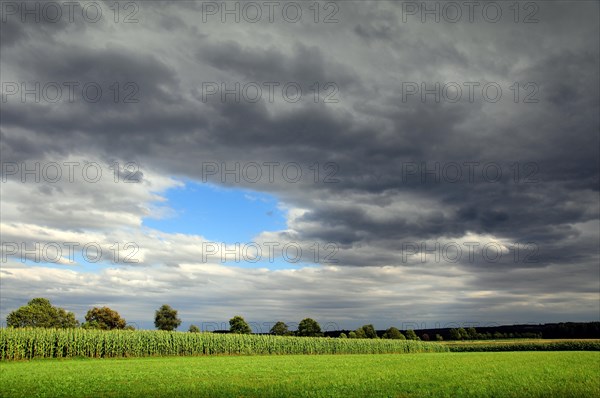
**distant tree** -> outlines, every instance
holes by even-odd
[[[422,333],[421,340],[426,341],[430,341],[430,337],[429,334],[425,333],[423,335]]]
[[[124,329],[125,330],[129,330],[133,331],[136,330],[134,326],[132,325],[126,325]]]
[[[455,328],[451,329],[450,328],[449,334],[450,332],[450,339],[453,340],[461,340],[462,338],[462,337],[458,329],[453,329]]]
[[[279,321],[275,323],[275,324],[270,330],[270,334],[282,336],[290,334],[289,333],[288,325],[281,321]]]
[[[435,337],[437,341],[442,341],[444,340],[442,335],[438,334],[437,333]]]
[[[384,339],[394,339],[405,340],[406,338],[398,329],[394,327],[389,327],[385,332],[383,336]]]
[[[350,331],[348,334],[348,338],[352,339],[356,339],[357,337],[356,332],[354,331]]]
[[[344,333],[342,333],[344,332],[340,333],[339,338],[346,339],[349,337]]]
[[[74,328],[80,324],[75,318],[74,313],[66,311],[63,308],[52,306],[49,300],[45,298],[34,298],[28,302],[28,304],[10,313],[7,317],[7,327],[31,327],[54,328]]]
[[[160,330],[172,331],[178,328],[181,323],[181,319],[179,319],[177,315],[177,311],[168,305],[164,303],[155,313],[155,327]]]
[[[251,334],[252,332],[251,328],[250,327],[246,322],[243,317],[239,316],[234,316],[233,318],[229,320],[230,327],[230,331],[231,333],[240,334]]]
[[[364,330],[361,326],[359,329],[358,327],[355,331],[356,338],[360,338],[362,339],[367,338]]]
[[[118,329],[124,329],[126,326],[126,321],[119,314],[119,313],[105,306],[100,308],[96,307],[89,309],[85,317],[86,322],[81,326],[85,328],[107,330]]]
[[[63,328],[74,328],[79,326],[79,321],[75,319],[75,315],[73,312],[69,312],[62,308],[57,308],[56,313],[56,327]]]
[[[189,327],[188,332],[193,333],[198,333],[200,332],[200,328],[197,326],[193,324],[192,323]]]
[[[469,337],[469,333],[462,327],[458,329],[458,333],[460,334],[460,339],[463,340],[468,340],[470,336]]]
[[[362,339],[363,338],[371,338],[369,339],[377,338],[377,334],[372,324],[367,324],[369,325],[364,325],[357,329],[356,331],[357,335],[360,335]]]
[[[466,330],[469,339],[473,339],[473,340],[478,338],[479,336],[479,335],[474,327],[471,327]]]
[[[298,333],[297,331],[298,336],[302,336],[317,337],[323,336],[320,325],[314,320],[310,318],[305,318],[299,323],[298,328]]]
[[[410,329],[406,331],[406,339],[409,340],[420,340],[420,339],[412,329]]]

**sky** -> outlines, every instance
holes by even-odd
[[[595,1],[472,2],[346,1],[209,2],[195,1],[88,2],[2,2],[0,12],[0,107],[1,203],[0,320],[35,297],[45,297],[82,319],[93,306],[110,306],[137,328],[153,328],[154,310],[166,303],[178,310],[184,331],[192,322],[205,330],[226,329],[229,318],[240,314],[260,333],[281,319],[293,327],[303,318],[312,317],[328,330],[372,323],[377,327],[422,328],[600,320],[599,73],[599,3]]]

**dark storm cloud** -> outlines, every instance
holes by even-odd
[[[15,23],[9,25],[4,23],[0,25],[0,35],[2,39],[0,42],[0,48],[15,45],[18,41],[27,39],[29,36],[25,27],[23,24]]]
[[[270,82],[298,82],[307,88],[315,82],[334,82],[344,89],[348,89],[354,85],[360,85],[360,78],[350,70],[350,66],[327,58],[326,54],[318,46],[308,46],[298,42],[293,45],[289,55],[274,47],[265,49],[259,48],[247,48],[233,41],[211,43],[200,48],[197,55],[199,61],[229,73],[234,77],[239,75],[247,81]]]
[[[382,40],[386,41],[392,39],[392,34],[390,26],[370,26],[366,27],[360,24],[354,28],[355,33],[368,41],[375,40]]]
[[[9,156],[27,150],[66,153],[79,150],[76,146],[98,146],[108,153],[117,148],[129,154],[158,152],[160,147],[169,146],[176,132],[189,134],[207,124],[205,119],[191,103],[186,109],[181,97],[175,72],[152,54],[134,54],[129,50],[122,48],[91,49],[83,46],[70,46],[58,49],[42,47],[29,51],[11,53],[18,65],[24,65],[19,70],[20,78],[13,81],[18,84],[24,82],[31,91],[37,81],[42,87],[49,82],[57,82],[61,86],[63,99],[68,101],[69,89],[63,82],[74,82],[73,101],[55,104],[42,101],[36,103],[31,96],[22,101],[19,95],[8,97],[2,111],[3,139],[3,152]],[[99,101],[84,98],[83,86],[90,83],[100,87]],[[7,134],[7,128],[24,129],[32,133]],[[119,84],[119,97],[115,97],[114,82]],[[96,98],[97,92],[93,87],[88,98]],[[39,145],[32,145],[33,135]]]
[[[351,65],[343,65],[318,47],[297,42],[284,52],[273,45],[263,48],[232,41],[218,41],[200,38],[197,61],[245,81],[297,81],[307,85],[314,81],[335,81],[355,105],[356,115],[319,104],[298,105],[291,111],[273,115],[264,100],[258,103],[200,103],[198,95],[190,98],[183,71],[167,64],[149,51],[134,52],[125,48],[90,49],[80,46],[40,48],[30,52],[14,52],[10,61],[23,66],[18,71],[23,80],[99,82],[136,82],[140,89],[141,102],[137,104],[116,103],[107,95],[98,103],[80,102],[68,108],[33,104],[9,103],[3,107],[3,126],[24,128],[42,135],[53,135],[48,146],[57,150],[62,146],[71,152],[81,142],[120,152],[126,156],[170,157],[169,148],[187,152],[191,156],[212,152],[215,158],[234,160],[240,152],[250,151],[257,157],[285,159],[309,163],[323,159],[334,159],[340,166],[341,183],[326,188],[341,191],[373,193],[410,191],[426,197],[435,197],[441,206],[451,206],[453,213],[443,215],[431,210],[416,222],[392,218],[383,222],[370,219],[358,205],[344,210],[327,207],[315,208],[308,192],[295,200],[311,205],[305,221],[322,220],[324,229],[309,237],[331,240],[339,233],[340,244],[367,238],[426,238],[439,234],[461,235],[467,231],[497,233],[504,236],[529,237],[538,225],[558,225],[585,221],[596,214],[573,206],[561,210],[561,203],[572,195],[554,182],[557,178],[577,185],[580,175],[586,175],[586,187],[598,188],[591,182],[599,176],[592,171],[597,153],[592,132],[597,123],[591,111],[599,104],[591,88],[598,79],[593,70],[598,55],[591,53],[554,55],[541,60],[522,76],[535,75],[544,91],[543,105],[535,105],[533,117],[523,106],[506,128],[501,121],[493,132],[490,119],[485,125],[464,127],[465,123],[494,104],[475,103],[441,104],[420,102],[402,103],[399,82],[389,81],[397,94],[375,100],[375,107],[383,105],[378,115],[392,126],[382,130],[360,117],[370,114],[352,88],[361,87],[371,76],[353,73]],[[409,162],[439,163],[477,161],[510,164],[510,160],[536,162],[542,182],[531,189],[513,184],[424,184],[418,180],[406,181],[401,178],[402,166]],[[437,42],[410,37],[395,37],[394,51],[409,54],[408,65],[446,66],[474,64],[478,55],[460,52],[444,38]],[[16,152],[28,148],[27,139],[5,135],[4,146],[14,144]],[[284,195],[289,188],[295,196],[298,190],[283,185],[276,188]],[[576,110],[579,116],[576,120],[563,120]],[[578,72],[568,68],[573,61],[580,65]],[[556,117],[559,126],[541,120]],[[328,233],[327,224],[336,224],[335,233]],[[549,214],[538,214],[547,207],[555,210]],[[374,91],[366,89],[364,93],[367,99]],[[556,193],[548,198],[546,188]],[[433,57],[426,62],[421,57]]]
[[[46,2],[51,4],[47,6],[42,2],[31,3],[27,5],[19,2],[3,2],[0,11],[0,34],[2,38],[0,42],[0,48],[6,50],[17,45],[31,43],[31,40],[46,41],[61,45],[56,36],[63,34],[82,35],[90,24],[85,22],[80,15],[76,18],[74,12],[69,14],[68,8],[62,9],[59,2]]]

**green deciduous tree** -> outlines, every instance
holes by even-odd
[[[251,334],[252,332],[251,328],[250,327],[246,322],[243,317],[239,316],[234,316],[233,318],[229,320],[230,327],[230,331],[231,333],[242,334]]]
[[[469,335],[467,331],[463,328],[459,328],[458,331],[460,335],[462,340],[466,340],[469,339]]]
[[[467,329],[466,332],[468,336],[468,338],[473,340],[478,338],[479,336],[479,335],[474,327],[471,327]]]
[[[191,324],[188,330],[188,332],[195,333],[199,333],[200,331],[199,327],[195,325]]]
[[[72,328],[76,327],[80,324],[75,318],[74,313],[66,311],[63,308],[52,306],[49,300],[44,298],[34,298],[28,302],[28,304],[10,313],[7,317],[7,327],[33,327],[56,328]]]
[[[310,318],[305,318],[299,323],[298,328],[298,333],[297,331],[298,336],[302,336],[319,337],[323,335],[320,325],[314,320]]]
[[[95,307],[89,310],[88,311],[85,317],[86,321],[82,326],[86,328],[91,328],[107,330],[118,329],[124,329],[126,326],[126,321],[119,314],[119,313],[105,306],[101,308]]]
[[[344,332],[340,333],[339,338],[346,339],[349,337],[344,333],[342,333]]]
[[[406,338],[398,329],[394,327],[389,327],[385,332],[383,336],[384,339],[394,339],[405,340]]]
[[[420,340],[420,339],[412,329],[410,329],[406,331],[406,339],[411,340]]]
[[[357,338],[356,332],[354,331],[350,331],[348,335],[348,338],[355,339]]]
[[[289,333],[288,325],[281,321],[279,321],[275,323],[275,324],[270,330],[270,334],[282,336],[290,334]]]
[[[364,325],[357,329],[356,332],[357,336],[360,336],[360,338],[377,338],[377,334],[372,324],[367,324],[369,325]]]
[[[366,338],[366,334],[362,327],[361,328],[357,328],[355,331],[356,338]]]
[[[176,329],[181,323],[181,319],[179,319],[177,315],[177,311],[168,305],[164,303],[155,313],[155,319],[154,323],[156,328],[160,330],[172,331]]]

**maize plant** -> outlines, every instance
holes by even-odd
[[[18,360],[38,358],[62,358],[83,357],[98,358],[162,356],[227,355],[274,355],[297,354],[365,354],[388,353],[446,352],[449,348],[442,344],[408,340],[348,339],[259,335],[198,333],[137,330],[139,331],[122,330],[60,329],[26,328],[1,328],[0,333],[0,360]]]

